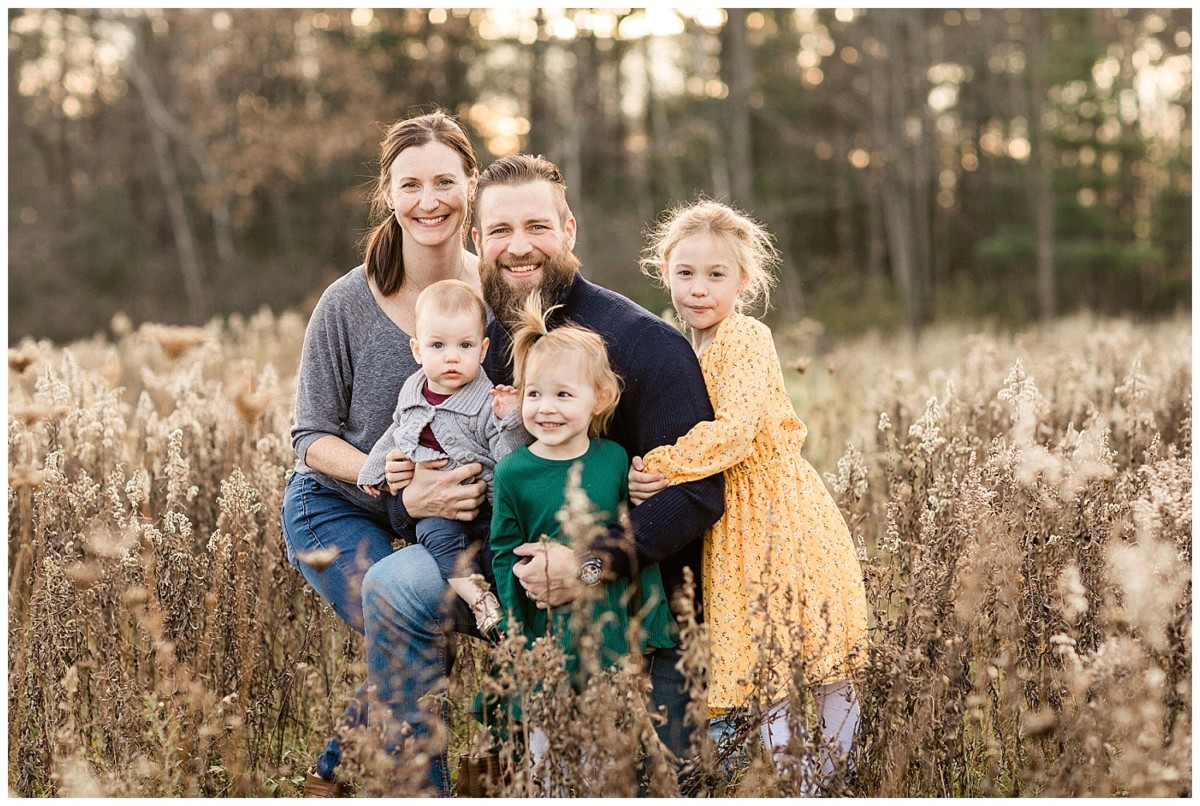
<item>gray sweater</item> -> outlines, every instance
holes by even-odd
[[[479,477],[487,482],[488,500],[492,499],[492,477],[496,462],[531,440],[520,421],[519,411],[513,411],[502,421],[493,414],[489,392],[494,386],[482,368],[475,379],[435,407],[421,394],[427,380],[424,372],[419,370],[411,375],[401,389],[391,425],[377,441],[361,471],[358,482],[362,486],[384,484],[386,454],[396,447],[415,463],[450,457],[446,469],[478,461],[484,468]],[[445,453],[419,444],[420,434],[428,424]]]
[[[334,435],[367,454],[388,426],[404,381],[418,369],[409,347],[410,337],[382,311],[370,290],[364,268],[359,265],[331,284],[323,293],[312,314],[306,332],[297,381],[295,423],[291,431],[292,443],[298,457],[296,471],[307,475],[365,509],[386,517],[385,496],[372,498],[353,483],[341,481],[311,468],[304,462],[308,448],[321,437]]]

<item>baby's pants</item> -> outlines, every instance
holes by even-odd
[[[428,550],[435,561],[444,580],[484,573],[489,579],[492,575],[490,566],[491,553],[488,547],[488,537],[490,522],[490,512],[486,518],[483,514],[469,522],[460,521],[437,517],[422,518],[416,523],[417,541]],[[481,553],[485,562],[481,562]]]

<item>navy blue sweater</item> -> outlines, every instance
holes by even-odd
[[[569,321],[596,331],[605,341],[611,363],[622,382],[622,395],[604,437],[619,443],[632,458],[659,446],[673,443],[699,422],[715,418],[696,356],[685,338],[671,326],[621,295],[590,282],[579,274],[560,298],[561,307],[552,314],[551,327]],[[630,511],[637,566],[659,563],[669,597],[682,585],[682,567],[692,567],[699,605],[700,550],[703,533],[723,515],[724,477],[720,473],[705,479],[669,487]],[[484,368],[496,384],[511,384],[511,335],[496,319],[489,326],[490,345]],[[619,530],[615,529],[593,545],[593,552],[604,557],[606,567],[618,576],[630,577],[634,567]],[[406,534],[412,525],[399,496],[392,496],[388,506],[394,526]]]

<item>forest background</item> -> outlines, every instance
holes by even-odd
[[[345,9],[196,10],[18,9],[9,10],[9,343],[28,335],[63,341],[103,332],[119,311],[136,322],[201,323],[218,314],[308,308],[328,282],[359,262],[376,147],[388,122],[438,105],[460,117],[475,139],[482,163],[515,151],[543,153],[564,167],[581,236],[577,249],[588,275],[658,311],[665,299],[635,268],[644,228],[664,209],[702,193],[748,209],[775,233],[784,259],[772,322],[816,318],[831,332],[922,328],[935,321],[966,320],[1015,326],[1075,311],[1146,318],[1191,311],[1191,9]]]

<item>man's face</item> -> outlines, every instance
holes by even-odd
[[[544,308],[554,304],[562,290],[569,285],[578,269],[579,262],[571,251],[575,242],[575,219],[569,215],[565,222],[560,219],[555,191],[549,182],[539,180],[523,184],[487,186],[476,199],[478,223],[472,234],[480,260],[480,270],[485,298],[501,321],[510,324],[514,321],[513,314],[522,307],[531,290],[540,290]]]

